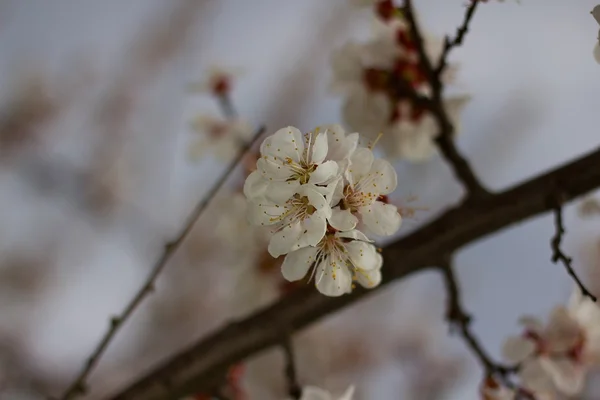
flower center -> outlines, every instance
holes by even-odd
[[[353,187],[350,185],[346,185],[343,190],[343,197],[341,203],[341,208],[344,210],[350,210],[352,213],[357,212],[360,207],[368,206],[372,204],[378,198],[377,194],[370,192],[365,192],[360,190],[359,185]]]

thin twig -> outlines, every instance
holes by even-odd
[[[489,356],[472,331],[470,326],[472,321],[471,317],[464,309],[461,303],[461,295],[451,263],[447,259],[439,263],[439,269],[443,276],[446,289],[448,293],[447,304],[447,312],[446,316],[448,320],[463,338],[468,346],[474,353],[485,369],[487,375],[498,375],[505,378],[509,374],[516,372],[516,368],[503,365],[496,362]]]
[[[301,398],[302,391],[297,379],[297,375],[296,370],[294,353],[293,349],[292,338],[290,334],[286,334],[282,342],[282,347],[284,351],[286,365],[285,370],[288,388],[288,393],[292,399],[297,400]]]
[[[410,28],[411,36],[417,50],[421,67],[432,89],[432,98],[430,103],[428,109],[433,114],[437,121],[440,131],[436,139],[436,142],[442,154],[453,170],[456,177],[464,185],[467,190],[468,199],[482,198],[490,196],[489,191],[481,184],[467,160],[461,155],[456,146],[453,139],[455,131],[454,127],[449,118],[444,105],[443,94],[443,83],[441,77],[434,68],[425,50],[424,39],[416,18],[413,5],[412,0],[404,0],[403,12],[408,22]],[[461,43],[464,36],[464,32],[460,37]]]
[[[597,298],[588,290],[577,275],[572,266],[572,258],[566,255],[561,249],[561,245],[562,239],[565,233],[564,223],[563,219],[562,206],[558,205],[554,210],[556,234],[551,238],[551,248],[553,253],[551,258],[553,263],[562,262],[568,273],[578,286],[584,296],[589,297],[592,301],[596,302]]]
[[[232,102],[230,97],[228,93],[217,96],[220,107],[224,115],[227,119],[234,120],[238,117],[237,111]]]
[[[238,154],[211,189],[196,206],[187,219],[179,234],[171,241],[166,244],[160,257],[153,267],[145,282],[120,314],[112,317],[107,331],[75,379],[60,398],[62,400],[70,400],[86,393],[87,389],[86,384],[87,379],[116,334],[141,303],[154,289],[155,281],[172,256],[180,247],[184,240],[191,231],[197,220],[233,172],[248,150],[264,132],[265,126],[258,129],[251,141],[241,148]]]
[[[480,0],[472,0],[470,4],[468,5],[463,22],[460,27],[457,28],[456,36],[452,39],[447,35],[444,41],[444,47],[439,59],[437,66],[434,72],[435,76],[440,80],[443,73],[447,65],[447,59],[450,52],[453,48],[462,45],[464,39],[469,28],[469,25],[474,15]]]

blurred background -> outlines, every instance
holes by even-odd
[[[107,328],[110,316],[118,312],[139,286],[167,240],[174,236],[192,207],[224,170],[227,162],[206,152],[200,159],[190,159],[188,149],[197,136],[189,124],[198,113],[219,115],[218,104],[209,95],[189,94],[186,85],[202,79],[213,65],[239,69],[232,96],[239,114],[254,127],[265,123],[269,133],[289,124],[306,131],[320,124],[340,122],[341,99],[329,92],[331,53],[349,40],[367,38],[372,30],[368,11],[350,7],[348,0],[126,0],[0,0],[0,343],[0,399],[41,399],[64,390]],[[594,149],[598,145],[599,69],[591,54],[600,27],[589,14],[596,0],[510,0],[481,4],[465,44],[451,55],[459,67],[455,88],[473,96],[462,117],[463,129],[458,144],[489,188],[503,189]],[[300,383],[322,386],[338,393],[351,383],[357,385],[357,399],[476,399],[482,372],[460,339],[449,336],[444,317],[444,293],[440,277],[433,271],[391,285],[353,306],[319,322],[296,337]],[[240,183],[237,177],[202,218],[157,283],[157,290],[120,333],[91,379],[90,400],[115,392],[163,359],[230,319],[276,299],[279,275],[261,275],[248,269],[228,246],[244,240],[243,229],[222,229],[221,215],[235,208],[226,193]],[[555,230],[551,215],[533,219],[478,242],[458,253],[457,266],[466,307],[475,317],[474,329],[492,355],[497,357],[504,337],[518,332],[516,321],[523,313],[545,317],[552,307],[566,300],[573,286],[562,267],[551,264],[549,241]],[[422,209],[405,222],[398,235],[405,235],[459,199],[462,190],[441,158],[435,157],[425,164],[396,163],[399,184],[393,199]],[[566,209],[566,249],[593,290],[600,292],[600,217],[581,217],[573,206]],[[242,381],[248,400],[284,399],[284,376],[276,377],[266,365],[283,365],[280,353],[274,349],[249,361]],[[465,0],[415,0],[425,29],[435,34],[453,33],[462,20]]]

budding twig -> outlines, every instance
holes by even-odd
[[[238,154],[211,189],[196,206],[188,217],[179,234],[171,241],[166,244],[160,257],[156,262],[144,283],[124,309],[118,316],[111,317],[108,329],[99,343],[84,365],[80,372],[75,379],[60,398],[62,400],[70,400],[86,393],[87,389],[87,379],[97,364],[110,343],[119,330],[142,302],[154,289],[154,283],[172,256],[179,248],[192,229],[195,223],[212,200],[233,172],[248,150],[257,140],[265,130],[264,126],[258,129],[251,141],[241,148]]]
[[[236,119],[238,115],[237,111],[232,102],[229,93],[224,93],[217,96],[218,101],[221,109],[223,113],[226,118],[232,120]]]
[[[562,238],[566,232],[564,226],[562,210],[562,206],[558,205],[554,210],[555,222],[555,227],[556,231],[551,240],[552,257],[551,259],[553,263],[561,262],[564,266],[569,274],[578,286],[584,296],[589,297],[592,301],[596,302],[597,298],[586,288],[572,267],[572,258],[566,255],[561,249]]]
[[[468,5],[463,22],[457,29],[455,37],[452,40],[449,35],[446,36],[444,42],[444,47],[439,59],[437,66],[434,72],[436,77],[441,80],[441,76],[447,66],[447,59],[450,52],[453,48],[461,45],[468,31],[470,23],[474,15],[480,0],[472,0],[470,4]]]
[[[421,65],[433,92],[432,98],[428,109],[434,116],[438,123],[440,131],[436,139],[436,143],[442,154],[453,170],[456,176],[466,188],[470,199],[488,197],[490,194],[479,181],[468,162],[457,149],[453,139],[455,129],[450,120],[445,109],[442,96],[443,88],[443,83],[441,79],[441,72],[438,71],[439,67],[434,69],[425,49],[423,36],[415,16],[412,0],[404,0],[403,12],[409,24],[412,38],[415,44]],[[468,8],[466,21],[462,26],[467,26],[475,9]],[[446,51],[445,60],[451,48],[458,44],[454,44]],[[466,33],[458,36],[461,43]]]
[[[497,375],[505,379],[508,375],[517,371],[517,368],[503,365],[496,362],[489,356],[471,329],[472,318],[464,309],[461,303],[461,295],[453,269],[450,261],[446,259],[439,263],[439,269],[443,276],[446,289],[448,293],[446,318],[452,325],[454,331],[459,333],[485,369],[487,375]]]

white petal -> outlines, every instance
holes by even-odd
[[[460,118],[463,111],[466,105],[471,99],[471,95],[464,95],[460,96],[456,96],[446,100],[444,104],[447,114],[454,127],[454,135],[460,133],[461,129]]]
[[[318,244],[325,235],[327,227],[326,218],[322,215],[316,213],[301,222],[302,232],[297,241],[293,245],[292,249],[299,249],[308,246],[314,246]]]
[[[365,226],[374,234],[381,236],[387,236],[392,235],[397,232],[400,227],[402,220],[396,206],[378,201],[376,201],[369,206],[359,208],[358,211]]]
[[[381,194],[388,194],[394,191],[397,185],[397,175],[395,170],[389,162],[383,159],[377,159],[373,162],[370,172],[369,170],[369,175],[372,179],[373,192]]]
[[[317,270],[315,276],[316,283],[315,284],[318,291],[327,296],[335,297],[340,296],[351,291],[352,280],[352,276],[348,269],[340,259],[333,259],[330,255],[317,266]]]
[[[332,210],[332,214],[329,220],[329,224],[334,228],[339,231],[348,231],[354,229],[358,223],[358,219],[348,210],[342,210],[339,208],[335,208]]]
[[[237,154],[240,148],[240,143],[236,137],[230,135],[219,139],[215,143],[213,147],[213,152],[219,159],[224,160],[232,160]]]
[[[551,378],[544,368],[542,366],[539,358],[535,358],[524,362],[521,366],[519,373],[522,383],[525,388],[535,392],[549,392],[554,391],[553,383]]]
[[[291,178],[293,174],[293,172],[289,165],[282,159],[272,156],[262,156],[257,162],[257,170],[263,177],[265,179],[269,181],[285,181]]]
[[[340,175],[324,187],[322,186],[314,186],[317,191],[323,195],[324,195],[328,202],[331,207],[337,206],[343,196],[343,179]]]
[[[354,386],[352,384],[339,399],[340,400],[352,400],[355,390]]]
[[[502,353],[505,360],[510,363],[519,363],[533,355],[536,349],[536,344],[532,341],[519,336],[513,336],[506,339],[503,345],[502,349]]]
[[[326,391],[317,387],[308,386],[302,389],[302,396],[299,400],[332,400],[331,395]]]
[[[302,196],[306,196],[308,199],[310,204],[314,207],[319,211],[321,211],[327,218],[331,213],[331,209],[329,203],[323,194],[314,186],[310,184],[306,184],[299,187],[297,193]]]
[[[290,252],[295,244],[296,244],[302,233],[302,225],[298,222],[287,226],[273,235],[269,243],[268,250],[269,254],[275,258]]]
[[[312,146],[312,154],[310,158],[311,163],[318,164],[322,163],[325,159],[327,155],[328,151],[328,144],[327,131],[316,134],[316,139],[314,133],[310,133],[313,137],[314,143]]]
[[[265,190],[264,197],[269,200],[275,203],[282,204],[292,197],[298,190],[300,186],[300,182],[296,180],[284,182],[270,182]]]
[[[363,85],[358,85],[353,87],[351,92],[347,96],[342,108],[342,114],[345,122],[352,130],[371,137],[375,137],[379,133],[384,131],[390,119],[392,109],[392,105],[387,95],[380,93],[369,93]]]
[[[521,324],[525,329],[535,333],[541,334],[544,329],[544,325],[542,321],[538,318],[533,316],[524,316],[519,319],[519,324]]]
[[[597,40],[595,46],[594,44],[593,55],[595,60],[599,65],[600,63],[600,44]]]
[[[372,270],[381,268],[382,260],[375,247],[373,244],[367,243],[356,240],[346,244],[345,246],[349,257],[354,267],[364,270]]]
[[[429,113],[424,115],[418,123],[414,123],[403,120],[394,125],[390,132],[396,141],[397,150],[396,151],[402,157],[412,162],[421,162],[428,161],[436,153],[437,149],[434,142],[434,139],[438,129],[435,119]]]
[[[380,268],[368,271],[362,270],[357,270],[356,273],[357,280],[361,286],[369,289],[373,288],[377,286],[381,283],[382,277]],[[382,259],[381,255],[377,254],[380,259]],[[382,260],[379,262],[382,263]]]
[[[250,200],[259,198],[263,198],[265,192],[268,185],[268,181],[263,178],[261,174],[257,171],[253,171],[253,172],[249,174],[244,183],[243,191],[245,196]]]
[[[339,168],[337,162],[329,160],[317,166],[316,170],[311,173],[309,180],[309,184],[326,184],[337,176]]]
[[[357,133],[353,133],[346,136],[344,129],[339,125],[334,125],[322,126],[328,131],[328,150],[327,159],[339,162],[350,157],[355,150],[358,144],[359,134]]]
[[[371,150],[365,147],[359,147],[353,154],[350,159],[350,163],[348,171],[348,177],[351,184],[356,184],[362,177],[366,175],[371,168],[374,160],[374,156]]]
[[[296,281],[302,279],[307,273],[310,267],[314,262],[318,249],[314,247],[306,247],[299,250],[293,251],[287,254],[282,265],[282,276],[288,281]]]
[[[281,215],[287,211],[287,207],[276,204],[263,199],[264,200],[259,200],[251,201],[248,207],[248,221],[254,225],[272,225],[281,222]]]
[[[548,372],[556,386],[561,392],[570,396],[574,396],[578,394],[583,390],[585,373],[584,375],[584,369],[575,365],[574,363],[567,359],[551,359],[543,358],[541,362],[542,367]]]
[[[280,159],[289,158],[298,164],[301,160],[304,149],[304,142],[302,132],[295,127],[289,126],[279,130],[265,140],[261,146],[261,154],[270,158],[276,157]]]
[[[373,242],[366,235],[358,230],[355,229],[350,231],[337,232],[335,235],[339,238],[346,238],[353,239],[361,241],[369,242]]]
[[[581,329],[578,323],[572,318],[564,307],[560,306],[552,310],[549,322],[544,333],[545,338],[551,351],[561,352],[568,351],[572,346],[576,344],[580,337]]]
[[[342,92],[348,85],[352,85],[361,82],[363,71],[362,56],[363,50],[363,46],[354,42],[348,42],[338,50],[333,52],[331,61],[333,74],[333,82],[331,85],[331,89],[336,92]]]

